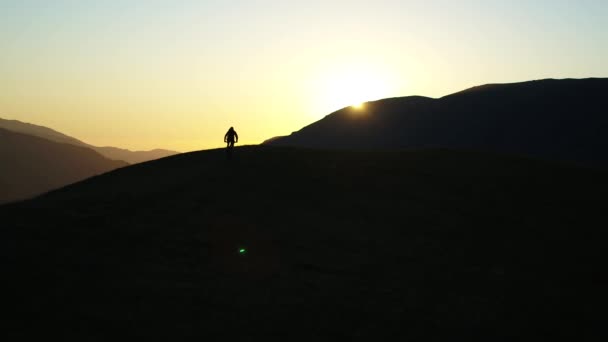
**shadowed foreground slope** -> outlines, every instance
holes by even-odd
[[[596,300],[606,287],[605,252],[606,202],[605,172],[503,156],[451,151],[336,152],[268,147],[236,148],[235,159],[228,163],[222,150],[189,153],[120,169],[28,202],[0,207],[4,223],[0,237],[5,285],[3,310],[11,316],[9,335],[53,335],[89,340],[128,336],[175,340],[185,337],[271,341],[356,340],[514,340],[568,336],[580,341],[606,335],[602,308]]]

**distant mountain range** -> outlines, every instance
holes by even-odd
[[[53,189],[67,185],[104,172],[128,165],[165,157],[179,153],[174,151],[157,149],[149,151],[134,151],[113,147],[99,147],[91,145],[49,128],[13,120],[0,119],[0,186],[0,203],[23,199],[38,195]]]
[[[53,189],[77,182],[86,178],[128,165],[127,162],[108,159],[92,149],[72,144],[60,143],[34,136],[14,132],[0,128],[0,203],[23,199],[37,195]]]
[[[363,109],[343,108],[308,126],[288,136],[271,138],[263,144],[277,146],[294,146],[320,148],[357,149],[400,149],[443,148],[480,150],[525,155],[552,160],[569,161],[589,165],[608,165],[608,114],[605,97],[608,92],[608,79],[604,78],[585,79],[545,80],[508,84],[493,84],[476,87],[438,99],[417,96],[393,98],[365,103]]]
[[[133,151],[125,149],[107,146],[101,147],[91,145],[69,136],[46,127],[23,122],[16,120],[8,120],[0,118],[0,127],[12,131],[35,136],[61,143],[65,143],[83,147],[91,148],[107,158],[114,160],[121,160],[133,164],[161,158],[180,153],[181,152],[161,149],[156,149],[148,151]]]

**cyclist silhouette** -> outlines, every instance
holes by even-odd
[[[238,135],[236,131],[235,131],[233,127],[230,127],[230,128],[227,132],[224,137],[224,142],[228,143],[227,144],[226,153],[228,159],[231,159],[232,155],[232,152],[235,142],[239,143],[238,142]]]
[[[228,143],[227,144],[227,148],[231,148],[234,147],[235,142],[238,143],[238,136],[237,132],[232,128],[234,127],[230,127],[230,128],[227,132],[224,137],[224,142]],[[236,142],[235,140],[236,138]]]

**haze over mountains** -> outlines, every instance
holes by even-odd
[[[88,148],[71,144],[59,143],[38,137],[14,132],[0,128],[0,203],[27,198],[82,180],[86,178],[128,165],[125,161],[111,160]]]
[[[133,151],[112,147],[96,147],[46,127],[25,123],[15,120],[0,119],[0,203],[28,198],[56,188],[64,186],[126,165],[156,159],[178,153],[173,151],[164,150],[140,151]]]
[[[8,120],[0,118],[0,127],[12,131],[36,136],[60,143],[65,143],[90,148],[98,152],[102,155],[113,160],[121,160],[133,164],[161,158],[180,153],[176,151],[161,149],[156,149],[148,151],[131,151],[131,150],[107,146],[102,147],[90,145],[75,138],[66,135],[49,128],[28,123],[21,122],[17,120]]]
[[[348,107],[335,112],[318,121],[287,136],[270,139],[266,144],[274,146],[289,146],[349,149],[395,149],[442,148],[478,150],[525,155],[552,160],[571,161],[587,165],[608,165],[608,106],[605,98],[608,93],[608,78],[591,79],[544,80],[509,84],[495,84],[476,87],[438,99],[416,96],[385,99],[366,103],[362,110]]]

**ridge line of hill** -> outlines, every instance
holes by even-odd
[[[523,82],[485,85],[471,88],[436,99],[412,96],[383,99],[364,103],[362,108],[344,107],[286,136],[270,138],[264,144],[279,146],[291,146],[340,149],[362,148],[367,149],[408,149],[431,148],[473,149],[495,152],[522,154],[550,160],[557,160],[596,166],[608,166],[608,136],[603,133],[608,127],[608,120],[603,99],[608,91],[608,78],[588,78],[584,79],[547,79]]]
[[[44,138],[52,141],[72,144],[78,146],[88,147],[100,153],[106,157],[113,160],[121,160],[132,164],[160,158],[179,153],[180,152],[165,149],[139,150],[132,150],[110,146],[95,146],[87,143],[48,127],[20,121],[0,118],[0,128],[7,129],[16,132]]]

